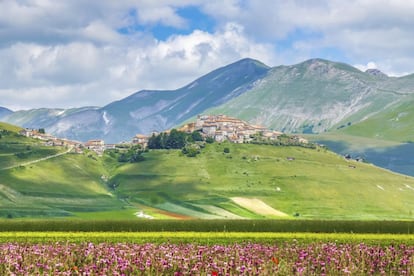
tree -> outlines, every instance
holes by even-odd
[[[128,151],[121,154],[118,158],[118,162],[122,162],[123,163],[127,162],[134,163],[142,161],[144,161],[144,156],[142,156],[142,152],[139,148],[133,147],[132,148],[128,150]]]
[[[225,147],[223,151],[225,153],[230,153],[230,149],[227,147]]]
[[[166,141],[165,148],[170,149],[180,149],[184,147],[186,142],[186,134],[183,132],[179,131],[175,129],[172,129]]]
[[[186,155],[188,157],[194,157],[198,154],[200,153],[200,146],[197,144],[188,144],[182,149],[182,153]]]
[[[213,138],[209,136],[209,137],[206,138],[206,143],[207,143],[211,144],[214,143],[215,139],[214,141],[214,138]]]
[[[151,149],[160,149],[161,147],[161,135],[156,135],[154,134],[149,138],[148,143],[148,148]]]
[[[203,138],[200,132],[198,131],[193,131],[191,134],[191,139],[192,137],[193,141],[203,141]]]
[[[40,134],[45,134],[45,129],[43,128],[39,128],[38,131]]]

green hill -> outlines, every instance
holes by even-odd
[[[414,179],[377,168],[371,165],[347,160],[331,152],[321,149],[308,149],[300,147],[279,147],[262,145],[232,144],[209,144],[197,158],[190,158],[183,156],[177,151],[152,151],[146,154],[146,161],[135,164],[130,164],[117,168],[116,175],[109,180],[115,187],[115,193],[120,197],[126,198],[130,201],[169,211],[176,211],[188,216],[186,210],[201,212],[208,212],[212,215],[221,215],[222,210],[244,217],[279,217],[276,215],[263,215],[253,206],[240,206],[238,198],[250,199],[250,203],[262,204],[251,200],[257,199],[271,207],[288,215],[284,218],[293,218],[294,213],[302,218],[347,219],[406,219],[413,218],[414,200]],[[230,154],[223,153],[225,147],[229,148]]]
[[[10,167],[15,166],[29,162],[43,157],[52,155],[57,154],[64,151],[64,149],[59,147],[54,147],[54,148],[43,146],[41,142],[36,140],[27,138],[18,134],[21,128],[8,124],[0,122],[0,170]]]
[[[412,219],[414,207],[414,179],[378,168],[372,165],[348,160],[322,148],[312,149],[295,146],[280,146],[222,143],[206,144],[199,155],[192,158],[185,156],[178,150],[153,150],[143,153],[144,161],[136,163],[119,163],[116,155],[106,153],[101,157],[87,150],[82,154],[68,153],[66,148],[45,147],[40,141],[19,136],[11,126],[1,124],[2,136],[0,143],[0,216],[5,218],[24,217],[64,217],[97,218],[136,218],[135,212],[141,217],[152,216],[157,218],[250,219],[273,218],[293,219],[298,218],[347,219]],[[26,165],[29,160],[34,161],[57,154],[62,152],[59,156]]]
[[[63,216],[71,215],[71,211],[92,211],[120,208],[122,204],[110,195],[101,179],[103,166],[99,159],[91,155],[64,154],[69,150],[63,147],[56,147],[44,146],[42,141],[25,137],[18,134],[20,128],[0,122],[0,217],[12,217]],[[63,155],[55,157],[58,153]],[[46,160],[43,158],[51,158]]]

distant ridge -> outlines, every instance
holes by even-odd
[[[0,107],[0,121],[1,119],[1,118],[12,113],[14,112],[12,111],[11,110],[4,107]]]
[[[398,141],[414,141],[414,135],[411,130],[414,126],[414,111],[410,107],[414,100],[414,74],[402,77],[389,77],[377,69],[370,69],[364,72],[344,63],[315,58],[294,65],[269,67],[259,61],[251,59],[244,59],[215,70],[179,89],[160,91],[143,90],[135,93],[121,100],[113,102],[103,107],[85,107],[67,110],[57,109],[38,109],[8,113],[0,118],[5,121],[25,127],[44,128],[54,135],[75,140],[103,139],[109,142],[127,141],[137,133],[147,134],[153,131],[161,131],[177,126],[199,114],[224,114],[280,131],[290,133],[309,133],[342,132],[354,135]]]
[[[137,92],[126,98],[109,104],[101,108],[86,108],[67,111],[63,110],[47,110],[41,109],[17,112],[6,117],[5,120],[19,125],[46,128],[49,132],[58,136],[83,141],[95,138],[100,138],[110,142],[118,142],[131,139],[136,133],[148,133],[165,130],[177,125],[209,108],[223,104],[235,97],[239,96],[250,89],[254,84],[254,82],[264,76],[270,68],[257,60],[249,59],[243,59],[234,63],[215,70],[183,87],[175,90],[159,91],[144,90]]]

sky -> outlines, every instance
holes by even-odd
[[[362,70],[377,68],[393,77],[414,73],[414,0],[183,0],[0,0],[0,106],[16,110],[46,107],[51,108],[68,108],[86,106],[102,106],[143,89],[176,89],[217,68],[247,57],[256,59],[270,66],[295,64],[311,58],[320,58],[348,63]]]

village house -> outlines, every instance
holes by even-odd
[[[91,140],[87,141],[84,145],[87,149],[95,151],[97,154],[102,155],[105,149],[105,145],[104,140],[99,140],[100,139],[96,140]]]
[[[262,135],[266,138],[270,140],[277,140],[279,136],[283,134],[282,132],[275,131],[271,131],[267,130],[265,131],[264,131]]]
[[[28,137],[32,137],[35,132],[37,132],[37,131],[33,129],[26,128],[19,131],[19,133],[20,135]]]
[[[141,134],[138,134],[133,138],[132,143],[136,145],[141,145],[142,148],[146,148],[148,144],[149,137]]]
[[[186,132],[187,133],[191,133],[197,130],[196,125],[197,124],[193,122],[191,123],[185,124],[185,125],[178,129],[178,131]]]
[[[115,149],[116,148],[116,144],[105,144],[104,148],[106,149],[104,150]]]

